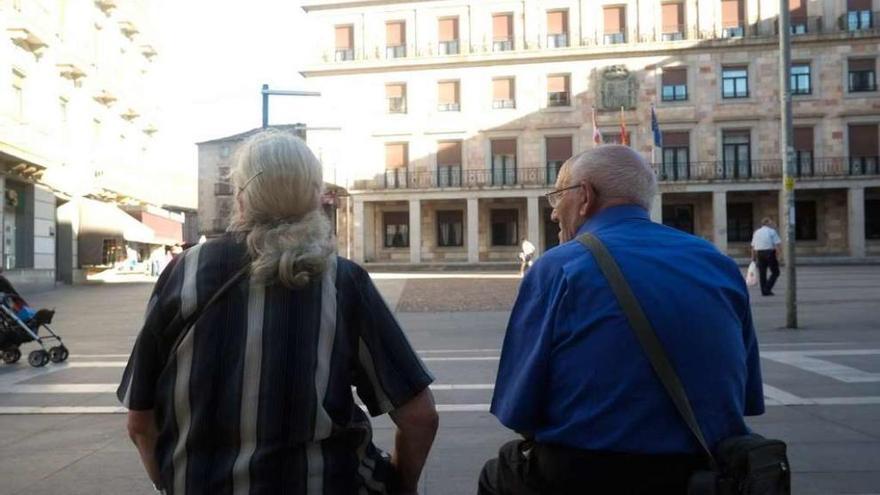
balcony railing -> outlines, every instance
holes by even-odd
[[[512,38],[500,38],[493,41],[493,52],[512,51],[514,48],[514,44]]]
[[[852,32],[870,30],[875,28],[875,22],[878,13],[868,10],[864,10],[860,11],[850,11],[840,17],[839,22],[839,29]]]
[[[354,190],[419,189],[446,188],[479,189],[488,188],[520,188],[527,187],[554,188],[555,176],[545,167],[495,169],[464,169],[456,166],[430,171],[412,171],[404,168],[389,170],[372,180],[355,181]],[[699,161],[671,164],[653,163],[653,167],[661,183],[704,183],[782,180],[782,161],[778,159],[733,162],[713,161]],[[880,156],[850,157],[803,158],[795,164],[795,176],[803,180],[874,176],[880,177]]]
[[[455,55],[460,53],[459,40],[454,40],[452,41],[448,41],[440,42],[438,46],[438,50],[440,55]]]
[[[738,24],[730,25],[722,27],[721,36],[723,38],[740,38],[745,36],[746,32],[746,25],[742,23]]]
[[[493,109],[511,109],[515,108],[515,100],[511,99],[505,99],[503,100],[493,100]]]
[[[782,178],[782,161],[777,160],[756,160],[724,163],[723,161],[700,161],[674,165],[657,163],[653,165],[660,182],[704,182],[766,180],[777,180]],[[880,159],[876,157],[828,157],[822,158],[802,159],[795,164],[795,175],[800,178],[842,178],[856,176],[880,175]]]
[[[460,103],[457,102],[453,103],[442,103],[438,104],[438,112],[456,112],[460,111]]]
[[[354,49],[335,49],[335,61],[339,62],[344,61],[349,61],[354,60]]]
[[[406,45],[399,45],[395,46],[386,46],[386,58],[391,59],[398,58],[402,58],[406,56]]]
[[[551,48],[569,47],[568,37],[568,33],[558,33],[556,34],[548,34],[547,39],[547,47]]]
[[[604,44],[608,45],[617,44],[622,44],[626,42],[626,35],[622,31],[617,33],[606,33],[603,38]]]
[[[388,113],[406,113],[407,106],[405,97],[387,97],[388,109]]]
[[[685,39],[686,27],[685,25],[679,25],[675,26],[664,26],[661,35],[661,41],[677,41]]]
[[[570,105],[570,97],[568,92],[549,92],[548,95],[548,107],[562,107]]]

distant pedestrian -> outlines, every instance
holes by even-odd
[[[436,433],[438,418],[429,385],[433,380],[365,270],[353,262],[336,256],[330,221],[319,206],[323,182],[321,165],[302,140],[285,133],[271,131],[258,134],[241,146],[233,176],[237,193],[234,219],[226,234],[188,249],[174,259],[156,284],[146,317],[117,394],[128,410],[128,431],[156,488],[173,495],[200,494],[416,494],[420,475]],[[390,459],[374,445],[369,415],[389,414],[397,429]],[[353,388],[364,408],[354,399]]]
[[[770,296],[774,295],[772,291],[774,285],[780,274],[778,259],[780,253],[781,241],[778,232],[775,230],[772,218],[766,217],[762,220],[762,227],[755,231],[752,238],[751,247],[752,260],[757,262],[761,291],[763,296]],[[767,273],[768,267],[771,273],[768,280]]]
[[[521,251],[519,255],[521,262],[521,267],[520,271],[521,277],[525,272],[531,265],[536,251],[535,245],[525,238],[523,238],[521,244]]]

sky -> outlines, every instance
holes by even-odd
[[[196,142],[222,137],[259,127],[261,123],[261,84],[280,89],[311,89],[299,74],[309,58],[309,27],[304,13],[295,0],[159,0],[155,5],[156,33],[160,62],[157,66],[160,76],[159,101],[162,118],[160,127],[166,147],[164,162],[182,177],[190,176],[193,184],[179,201],[194,207],[196,202],[197,153]],[[277,96],[270,99],[270,124],[307,122],[320,105],[319,98]]]

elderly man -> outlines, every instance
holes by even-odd
[[[602,146],[569,159],[560,172],[554,191],[546,195],[553,209],[552,217],[560,226],[560,246],[544,254],[525,276],[507,327],[491,410],[505,426],[526,437],[502,446],[498,458],[487,462],[479,481],[479,494],[584,493],[684,493],[690,473],[706,465],[698,444],[661,385],[593,255],[576,238],[589,232],[603,241],[626,277],[680,378],[711,449],[722,439],[748,432],[743,416],[762,414],[764,409],[758,350],[746,286],[736,264],[704,240],[650,221],[648,209],[657,190],[655,175],[639,154],[625,146]]]
[[[760,278],[760,285],[762,296],[774,296],[772,290],[780,273],[778,260],[778,256],[781,248],[781,240],[771,218],[765,217],[762,221],[762,227],[755,231],[751,243],[752,260],[757,262]],[[767,275],[768,267],[771,273],[769,281]]]

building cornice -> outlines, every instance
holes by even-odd
[[[304,0],[300,2],[301,8],[306,12],[352,8],[357,8],[392,5],[408,3],[426,3],[438,0],[349,0],[345,1],[335,0]]]

